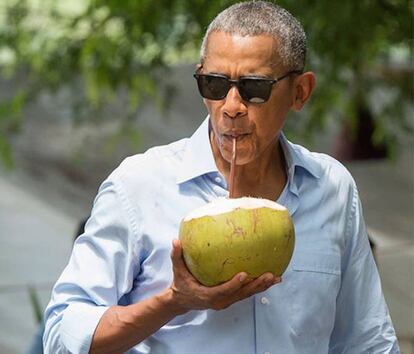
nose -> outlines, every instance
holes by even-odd
[[[238,90],[236,86],[234,84],[230,89],[227,95],[224,100],[226,100],[225,101],[222,107],[223,113],[227,116],[231,118],[237,118],[244,115],[247,111],[247,107],[245,103],[240,95]]]

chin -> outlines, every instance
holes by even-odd
[[[236,157],[236,164],[240,166],[240,165],[244,165],[248,164],[254,160],[255,159],[250,157],[252,156],[245,156],[247,155],[240,152],[239,151]],[[232,158],[232,154],[231,150],[230,152],[226,150],[221,150],[221,155],[226,162],[231,163]]]

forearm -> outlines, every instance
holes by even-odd
[[[169,288],[160,294],[138,303],[127,306],[113,306],[106,311],[99,322],[93,337],[91,346],[90,353],[109,354],[122,353],[139,343],[151,335],[168,322],[178,315],[185,312],[173,302],[173,293]]]

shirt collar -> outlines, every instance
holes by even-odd
[[[184,152],[181,169],[177,174],[177,183],[179,184],[209,173],[219,173],[216,165],[211,147],[209,135],[209,115],[200,126],[189,139]],[[302,168],[316,178],[320,178],[320,171],[318,167],[313,161],[313,159],[306,158],[306,155],[311,154],[308,150],[298,145],[289,142],[282,132],[279,139],[284,153],[287,166],[288,179],[292,183],[294,175],[299,171],[296,167]]]
[[[288,176],[288,180],[293,181],[294,174],[299,172],[300,168],[301,169],[307,172],[316,178],[320,178],[321,172],[319,166],[315,163],[313,158],[309,158],[312,153],[303,147],[292,143],[287,139],[283,132],[279,135],[279,140],[284,154]]]
[[[219,173],[216,165],[211,147],[209,135],[209,115],[200,126],[189,139],[188,141],[183,155],[182,166],[180,170],[177,174],[177,183],[179,184],[209,173],[214,172]]]

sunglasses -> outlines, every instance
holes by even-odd
[[[237,80],[233,80],[224,75],[218,74],[205,74],[195,73],[194,76],[197,81],[199,91],[202,97],[212,100],[221,100],[225,98],[232,86],[236,86],[242,99],[248,102],[255,103],[265,103],[270,97],[273,85],[292,74],[301,74],[301,71],[296,70],[294,71],[290,71],[286,74],[280,77],[275,79],[259,77],[242,77]]]

